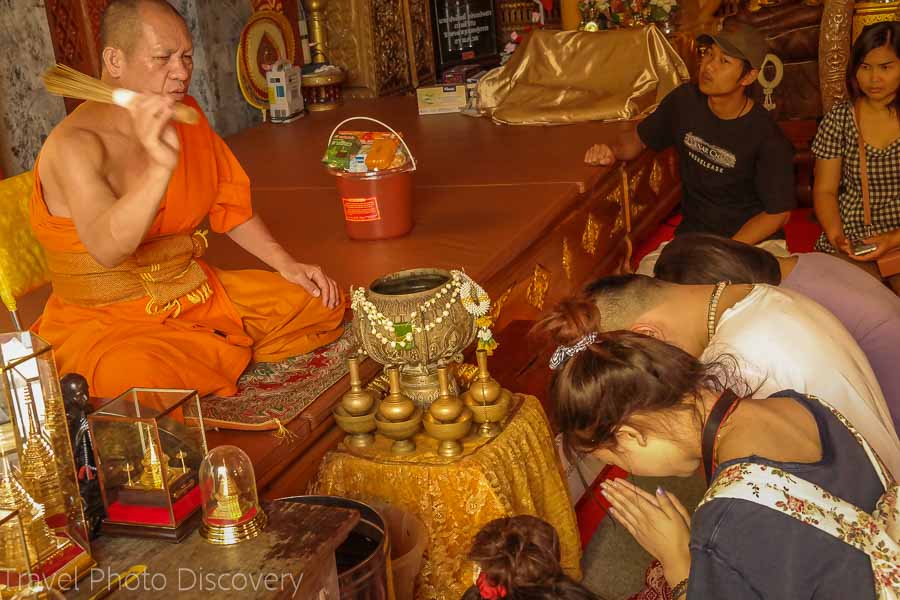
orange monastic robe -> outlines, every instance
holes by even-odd
[[[180,298],[181,312],[172,309],[152,314],[147,311],[148,297],[99,306],[83,306],[65,301],[55,293],[50,296],[42,315],[32,329],[53,345],[60,374],[76,372],[87,378],[93,396],[112,397],[132,387],[184,388],[197,390],[202,394],[233,395],[237,380],[250,361],[275,361],[310,351],[340,337],[344,305],[329,309],[299,286],[290,283],[276,273],[256,270],[228,271],[214,269],[198,258],[213,294],[200,304]],[[211,230],[224,234],[252,217],[249,179],[229,149],[202,117],[200,125],[175,125],[181,142],[181,157],[146,240],[171,234],[192,232],[208,217]],[[36,163],[34,192],[31,204],[31,223],[37,238],[49,253],[86,253],[71,219],[52,216],[46,207]],[[199,110],[194,99],[187,101]]]

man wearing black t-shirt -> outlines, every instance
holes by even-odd
[[[699,85],[686,83],[669,94],[654,112],[635,128],[631,126],[612,147],[605,144],[595,145],[587,151],[585,161],[594,165],[610,165],[616,160],[634,159],[646,146],[658,151],[674,145],[678,152],[683,190],[682,210],[683,219],[675,235],[691,232],[713,233],[754,245],[772,238],[783,238],[782,228],[795,205],[791,144],[764,108],[755,104],[746,93],[756,79],[767,52],[764,35],[751,27],[742,26],[710,36],[703,36],[697,41],[712,44],[700,63]]]

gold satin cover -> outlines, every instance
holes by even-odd
[[[690,78],[686,66],[664,35],[655,27],[597,32],[554,32],[539,30],[532,33],[506,64],[486,74],[478,84],[479,111],[497,122],[508,124],[564,124],[595,120],[618,120],[635,118],[650,113],[667,94]]]
[[[379,435],[371,447],[350,449],[343,444],[324,458],[313,493],[389,502],[420,517],[429,533],[430,541],[421,572],[417,599],[457,600],[473,582],[473,565],[465,559],[475,534],[488,522],[496,518],[521,514],[536,515],[554,526],[560,536],[562,565],[569,575],[580,579],[581,546],[574,513],[560,468],[553,438],[539,401],[533,396],[515,395],[510,419],[503,432],[494,439],[471,437],[464,441],[463,454],[455,459],[436,456],[437,441],[421,433],[415,436],[416,451],[408,455],[391,455],[390,441]]]
[[[45,284],[49,278],[44,251],[32,232],[29,219],[29,204],[34,184],[34,174],[29,171],[0,181],[0,298],[11,312],[17,310],[16,299]]]

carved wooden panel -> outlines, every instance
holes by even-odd
[[[328,35],[329,61],[343,68],[348,75],[344,90],[347,97],[368,97],[388,95],[405,91],[415,86],[435,81],[435,67],[430,14],[427,0],[326,0],[326,22]]]
[[[407,4],[410,20],[412,67],[415,73],[418,85],[425,85],[433,83],[436,79],[435,57],[433,44],[432,21],[430,11],[430,4],[428,0],[407,0]]]
[[[849,58],[853,5],[853,0],[826,0],[820,30],[818,68],[823,112],[827,112],[834,104],[847,98],[847,91],[845,85],[845,73]]]
[[[99,32],[100,16],[110,0],[46,0],[45,7],[56,61],[65,64],[95,77],[99,76],[100,70]],[[79,102],[66,99],[67,112],[71,112]]]
[[[373,32],[371,25],[372,6],[370,0],[329,0],[326,5],[326,23],[328,35],[329,61],[343,68],[346,73],[345,93],[348,97],[371,96],[376,95],[374,61]]]
[[[373,5],[371,26],[374,33],[375,71],[376,77],[377,95],[385,95],[405,90],[411,86],[410,68],[404,0],[372,0]]]

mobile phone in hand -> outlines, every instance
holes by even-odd
[[[867,255],[877,250],[877,245],[875,244],[858,243],[853,245],[852,250],[853,254],[858,257]]]

